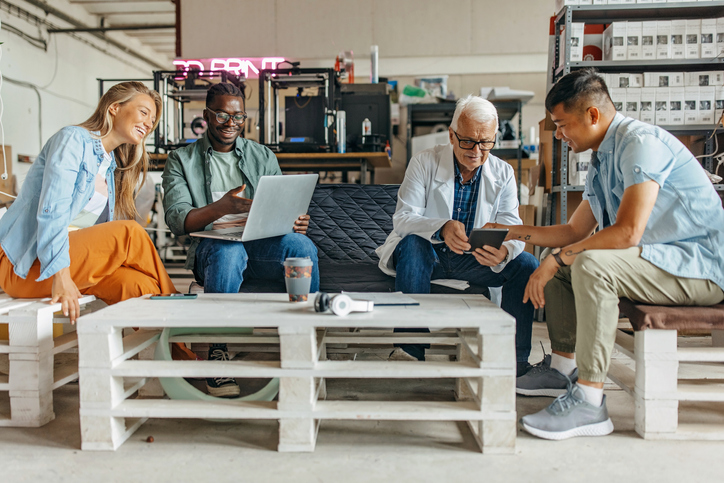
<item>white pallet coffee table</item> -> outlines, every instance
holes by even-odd
[[[197,300],[152,301],[145,298],[128,300],[82,318],[78,326],[82,449],[87,450],[115,450],[148,418],[271,419],[280,420],[278,451],[313,451],[320,419],[346,419],[467,421],[482,452],[513,453],[516,439],[514,319],[484,297],[476,295],[414,295],[420,306],[380,306],[370,313],[354,313],[344,317],[313,312],[312,303],[289,304],[286,294],[200,294]],[[280,343],[280,361],[154,361],[129,359],[158,341],[158,329],[166,327],[252,327],[268,329],[252,335],[229,335],[226,340],[237,343]],[[280,378],[278,402],[245,402],[221,399],[217,402],[155,399],[129,399],[140,387],[157,377],[211,377],[216,376],[240,378]],[[327,401],[324,378],[453,378],[457,379],[457,401]],[[393,342],[451,344],[458,345],[458,360],[441,362],[373,361],[326,361],[326,343],[387,343]],[[432,334],[391,333],[392,327],[428,327]],[[137,327],[141,330],[123,338],[125,327]],[[359,327],[359,332],[328,331],[328,329]],[[179,336],[176,341],[197,341],[199,337]]]

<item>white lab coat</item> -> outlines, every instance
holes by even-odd
[[[453,149],[451,143],[423,150],[412,158],[406,171],[404,180],[398,192],[396,211],[393,217],[393,230],[384,243],[376,252],[380,259],[379,267],[385,273],[394,277],[393,254],[398,243],[407,235],[415,234],[434,243],[441,243],[431,238],[447,221],[451,220],[454,201],[455,175]],[[513,168],[506,162],[490,154],[482,167],[477,207],[475,216],[474,227],[479,228],[489,222],[494,222],[511,225],[522,224],[518,211],[517,185],[515,181]],[[510,255],[508,261],[516,258],[524,249],[524,242],[511,240],[504,242]],[[506,261],[496,266],[490,268],[497,273],[504,269]]]

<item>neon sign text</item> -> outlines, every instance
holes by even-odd
[[[242,75],[247,78],[254,77],[258,77],[260,69],[276,69],[278,64],[286,60],[281,57],[267,57],[265,58],[219,58],[207,59],[185,60],[174,60],[173,63],[179,71],[184,73],[184,78],[189,70],[196,70],[200,71],[202,76],[203,72],[226,71],[238,75]]]

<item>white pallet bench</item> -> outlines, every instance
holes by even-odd
[[[9,341],[0,341],[0,353],[8,353],[9,365],[9,375],[0,377],[0,390],[9,392],[10,408],[10,415],[0,416],[0,426],[25,427],[39,427],[54,419],[52,391],[79,378],[77,360],[70,359],[55,367],[55,356],[60,353],[75,350],[78,344],[75,332],[68,333],[53,339],[53,323],[61,323],[69,320],[61,316],[54,318],[54,313],[62,309],[60,304],[49,304],[47,299],[14,299],[3,293],[0,297],[0,323],[8,323]],[[92,296],[84,296],[79,301],[82,305],[82,313],[87,313],[106,305]]]
[[[707,323],[698,328],[711,331],[711,347],[685,347],[686,338],[679,337],[676,329],[646,327],[642,330],[637,330],[631,335],[620,330],[617,332],[615,348],[635,362],[635,371],[620,361],[612,361],[608,377],[633,397],[635,402],[635,431],[646,439],[673,440],[724,440],[724,424],[709,423],[705,424],[679,424],[679,403],[688,401],[707,402],[724,402],[724,385],[722,381],[722,369],[710,363],[724,363],[724,327],[716,328],[716,324]],[[630,301],[622,301],[621,310],[631,318],[636,309]],[[685,310],[689,308],[666,308],[672,315],[676,309]],[[634,326],[641,329],[640,322],[635,322]],[[689,323],[689,328],[696,329],[695,324]],[[660,327],[661,323],[654,322],[654,327]],[[654,311],[654,307],[644,309]],[[718,307],[710,310],[723,310]],[[639,311],[638,316],[644,317]]]
[[[320,421],[330,419],[436,421],[466,421],[483,453],[514,453],[516,437],[514,319],[480,295],[417,295],[420,306],[377,307],[373,312],[339,317],[314,312],[310,304],[289,304],[285,294],[202,294],[194,301],[149,301],[144,298],[123,302],[98,313],[83,317],[79,325],[80,353],[81,433],[83,450],[116,450],[147,418],[274,419],[279,420],[279,451],[314,451]],[[222,340],[236,344],[278,344],[280,361],[162,361],[129,359],[156,342],[161,327],[197,327],[205,322],[210,327],[258,327],[259,333],[247,335],[174,336],[171,341],[197,343]],[[263,402],[225,400],[211,401],[187,401],[160,399],[129,399],[131,389],[160,377],[213,377],[218,376],[241,378],[279,378],[279,401]],[[326,401],[326,378],[453,378],[457,380],[457,401]],[[457,348],[457,361],[326,361],[326,346],[328,342],[343,343],[391,344],[400,342],[445,343]],[[388,330],[394,327],[430,327],[433,334],[393,334]],[[141,328],[133,341],[122,337],[123,329],[131,325]],[[455,325],[457,330],[437,334],[435,330]],[[339,331],[347,327],[358,327],[361,332]]]

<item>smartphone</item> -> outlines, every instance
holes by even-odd
[[[153,295],[149,298],[152,300],[183,300],[196,299],[198,294],[190,294],[174,293],[172,294],[165,294]]]
[[[470,254],[478,248],[481,248],[485,245],[500,249],[503,242],[509,231],[508,229],[473,229],[468,242],[471,246],[470,251],[464,252]]]

